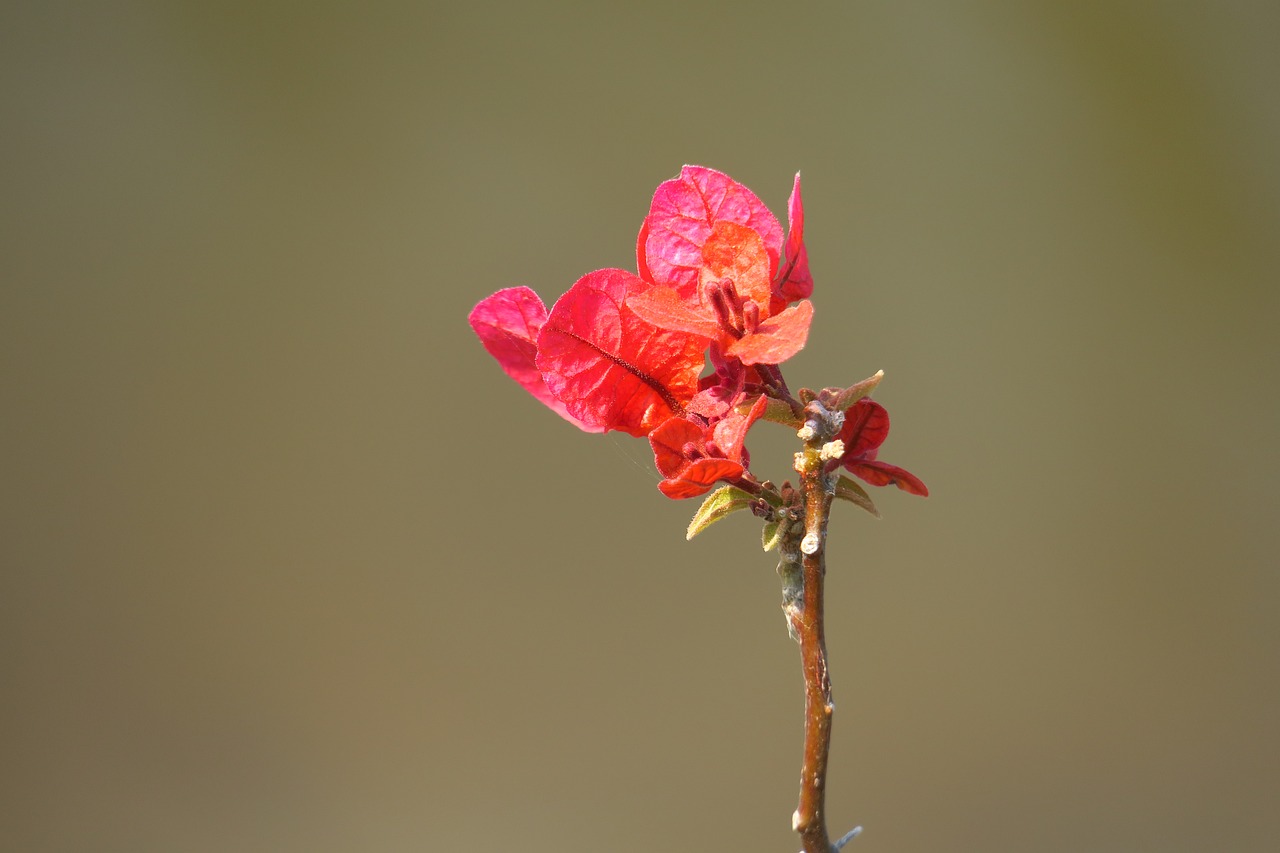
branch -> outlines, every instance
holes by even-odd
[[[799,804],[793,816],[793,828],[801,836],[805,853],[830,853],[835,848],[830,841],[825,821],[825,794],[833,705],[826,659],[824,620],[825,543],[829,513],[835,489],[833,479],[823,470],[834,449],[827,446],[839,430],[842,413],[828,410],[816,400],[804,408],[808,418],[798,434],[806,448],[796,455],[795,468],[800,475],[804,525],[794,525],[782,544],[784,565],[790,561],[791,579],[800,581],[801,589],[784,590],[784,608],[792,636],[799,641],[805,685],[805,735]],[[840,840],[840,847],[857,834],[857,830]],[[804,533],[797,546],[795,536],[801,529]],[[799,571],[794,570],[798,559]]]

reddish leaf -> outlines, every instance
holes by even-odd
[[[761,321],[756,332],[745,336],[732,344],[726,350],[727,354],[738,358],[745,364],[779,364],[793,356],[804,347],[813,314],[812,302],[804,301],[787,308],[778,315]]]
[[[655,455],[655,464],[665,479],[658,486],[665,496],[678,499],[697,496],[707,491],[719,480],[735,480],[746,472],[745,436],[750,427],[763,414],[768,400],[761,395],[746,415],[732,412],[712,427],[705,427],[684,418],[671,418],[658,427],[648,436]],[[707,438],[713,438],[714,444],[709,445]]]
[[[927,487],[919,478],[902,468],[891,464],[873,460],[864,462],[858,462],[844,465],[849,471],[872,485],[881,486],[892,484],[909,493],[927,497],[929,493]]]
[[[921,480],[903,468],[876,460],[878,449],[888,435],[890,423],[888,414],[884,407],[868,398],[862,398],[846,411],[846,419],[839,436],[846,447],[839,463],[854,475],[875,486],[896,485],[901,489],[915,495],[928,496],[928,489]]]
[[[485,348],[508,375],[538,399],[562,417],[587,432],[601,432],[604,428],[583,422],[569,413],[564,403],[553,396],[535,365],[536,339],[547,317],[547,311],[540,298],[530,288],[521,286],[501,290],[481,301],[469,314],[469,322]]]
[[[640,318],[625,304],[629,290],[644,290],[650,286],[626,271],[609,269],[592,272],[580,279],[554,305],[538,337],[536,364],[552,394],[564,402],[570,414],[593,426],[644,436],[664,420],[684,411],[684,405],[695,395],[706,340],[661,329]]]
[[[889,416],[883,406],[868,398],[862,398],[847,411],[845,420],[838,438],[843,441],[845,449],[842,459],[852,459],[874,453],[888,436],[890,425]]]
[[[680,499],[695,497],[706,492],[721,479],[730,480],[740,477],[744,472],[743,465],[728,460],[715,458],[705,458],[693,462],[675,478],[668,478],[659,483],[659,490],[669,498]]]
[[[692,443],[696,446],[703,446],[705,433],[704,429],[682,417],[673,417],[662,423],[650,433],[649,438],[655,457],[655,465],[664,478],[674,477],[691,462],[685,455],[683,449],[686,444]]]
[[[699,273],[703,260],[702,248],[717,222],[731,222],[750,228],[760,234],[770,260],[769,271],[777,267],[782,245],[782,230],[776,218],[751,191],[722,173],[699,166],[685,166],[678,178],[664,182],[657,189],[638,241],[638,267],[646,280],[675,287],[687,299],[693,296],[700,279]]]
[[[786,303],[810,297],[813,290],[813,280],[810,273],[806,250],[803,238],[804,216],[799,172],[797,173],[788,205],[789,228],[777,291],[781,302]]]

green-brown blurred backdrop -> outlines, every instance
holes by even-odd
[[[495,288],[528,283],[551,301],[586,270],[634,264],[634,238],[654,187],[688,161],[726,170],[782,213],[793,172],[803,170],[817,316],[807,349],[786,367],[794,385],[847,383],[883,367],[895,428],[883,455],[925,477],[931,499],[879,492],[884,521],[842,510],[832,531],[829,641],[838,707],[829,800],[833,833],[865,823],[856,851],[1271,851],[1280,828],[1280,540],[1276,515],[1280,196],[1279,6],[1263,2],[703,4],[9,3],[0,14],[1,283],[0,849],[18,851],[792,851],[802,709],[798,654],[783,629],[773,555],[760,554],[754,520],[735,517],[688,544],[682,530],[695,505],[661,498],[643,441],[579,434],[509,383],[469,333],[466,311]],[[763,473],[783,477],[794,438],[768,426],[751,443]]]

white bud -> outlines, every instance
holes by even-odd
[[[793,468],[796,472],[804,474],[805,470],[805,454],[802,452],[798,452],[794,454]]]
[[[812,440],[817,433],[811,423],[806,422],[797,432],[797,437],[801,440],[806,442]]]
[[[810,532],[804,536],[800,544],[800,550],[807,555],[812,555],[818,551],[820,544],[820,538],[818,534],[814,532]]]
[[[825,461],[829,460],[838,459],[844,454],[845,446],[842,440],[837,439],[823,445],[820,450],[820,458]]]

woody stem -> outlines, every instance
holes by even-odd
[[[793,827],[801,836],[805,853],[831,853],[832,848],[825,820],[825,796],[833,704],[826,659],[824,617],[825,544],[830,507],[834,496],[833,484],[823,471],[822,447],[833,435],[831,424],[820,404],[813,404],[806,410],[812,414],[807,423],[810,434],[805,440],[805,450],[796,456],[804,507],[804,536],[799,545],[803,586],[799,600],[786,607],[790,627],[800,646],[805,688],[805,734],[799,803],[793,818]]]

